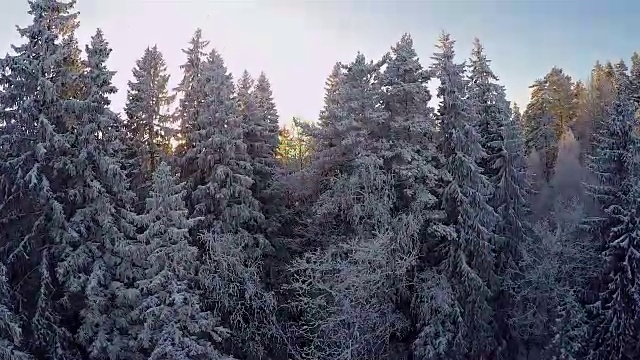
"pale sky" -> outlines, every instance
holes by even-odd
[[[596,59],[628,59],[639,44],[633,43],[637,28],[635,18],[629,16],[632,3],[625,1],[566,0],[562,1],[538,0],[393,0],[103,0],[78,0],[81,27],[77,35],[83,45],[98,27],[102,28],[113,49],[109,66],[118,72],[114,82],[120,91],[112,100],[114,109],[120,112],[126,97],[127,82],[131,77],[131,69],[146,47],[156,44],[163,53],[172,76],[171,85],[175,85],[181,77],[179,65],[186,61],[182,52],[196,28],[201,27],[204,35],[223,56],[229,69],[237,77],[245,68],[256,77],[263,70],[271,81],[275,99],[282,121],[288,121],[293,115],[315,120],[323,103],[324,83],[335,61],[350,62],[359,50],[368,57],[377,59],[406,32],[411,32],[423,65],[428,66],[439,33],[446,29],[458,42],[457,52],[460,60],[468,58],[473,37],[478,36],[485,46],[488,57],[493,60],[493,69],[506,87],[509,98],[524,106],[528,99],[528,86],[556,64],[574,77],[585,78]],[[3,0],[0,16],[0,52],[9,51],[9,44],[19,41],[14,25],[28,25],[27,0]]]

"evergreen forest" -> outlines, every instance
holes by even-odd
[[[170,89],[168,68],[160,48],[151,46],[141,53],[126,89],[117,89],[107,63],[112,50],[104,33],[99,29],[83,49],[75,36],[80,20],[73,0],[28,0],[31,24],[17,29],[21,39],[0,62],[0,360],[223,360],[640,360],[640,54],[626,60],[596,62],[588,79],[574,79],[557,66],[531,84],[531,99],[522,109],[510,102],[478,38],[469,54],[456,54],[455,40],[443,31],[430,54],[417,55],[410,34],[403,35],[380,60],[353,53],[353,60],[327,70],[324,106],[317,119],[294,119],[292,126],[282,127],[267,74],[231,74],[222,56],[199,29],[184,46],[179,86]],[[115,113],[109,98],[118,91],[127,93],[123,113]]]

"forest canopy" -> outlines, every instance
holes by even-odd
[[[180,83],[172,90],[162,49],[150,45],[135,62],[127,89],[117,89],[107,63],[112,50],[101,29],[82,50],[74,34],[80,23],[72,1],[28,0],[31,24],[17,30],[22,40],[0,62],[0,360],[55,359],[291,359],[302,360],[405,359],[551,359],[628,360],[640,358],[640,144],[637,131],[640,102],[640,55],[633,54],[629,68],[624,61],[595,63],[590,78],[576,81],[556,66],[531,85],[531,98],[523,110],[509,101],[480,40],[475,39],[471,54],[456,54],[455,40],[445,31],[437,38],[433,53],[419,58],[410,35],[405,33],[380,60],[361,54],[328,70],[323,108],[317,119],[296,119],[282,128],[267,73],[231,75],[220,52],[197,29],[185,47]],[[127,93],[123,115],[113,111],[109,98],[120,90]]]

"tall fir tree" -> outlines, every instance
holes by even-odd
[[[531,92],[531,98],[523,114],[523,121],[525,129],[525,143],[528,153],[536,152],[540,158],[541,164],[541,177],[546,183],[551,179],[557,153],[557,145],[558,139],[554,130],[555,119],[549,110],[550,97],[547,92],[546,85],[542,79],[538,79],[530,86]]]
[[[404,201],[400,208],[417,209],[434,208],[439,196],[437,192],[442,180],[441,175],[438,169],[440,160],[435,145],[436,131],[433,109],[428,106],[431,96],[427,85],[430,78],[427,70],[423,69],[413,45],[413,41],[409,34],[404,34],[398,43],[393,47],[385,69],[378,80],[382,93],[382,105],[388,118],[384,122],[376,119],[368,125],[371,135],[380,144],[374,147],[384,159],[385,169],[393,173],[398,183],[398,197]]]
[[[486,200],[493,190],[491,185],[475,162],[485,156],[480,137],[472,125],[475,123],[473,105],[467,97],[467,81],[464,75],[465,64],[455,64],[454,59],[454,43],[449,34],[443,33],[437,45],[438,50],[433,57],[435,62],[432,69],[439,80],[438,94],[441,100],[437,115],[441,129],[440,148],[444,157],[444,169],[451,175],[451,180],[444,190],[442,201],[443,207],[447,214],[447,223],[455,227],[456,233],[444,246],[444,266],[449,275],[455,291],[456,297],[461,306],[464,323],[463,337],[466,341],[466,356],[477,357],[488,356],[494,348],[492,316],[492,309],[489,301],[496,284],[493,250],[495,238],[494,229],[498,217]]]
[[[192,231],[197,238],[203,259],[199,279],[207,295],[203,297],[204,309],[213,311],[231,331],[232,335],[225,343],[225,349],[237,356],[264,356],[265,347],[269,344],[272,334],[269,330],[274,303],[271,295],[263,290],[261,264],[263,253],[270,247],[259,231],[264,219],[259,203],[252,194],[252,169],[243,139],[243,130],[237,111],[233,80],[220,54],[214,49],[209,55],[203,69],[202,77],[205,101],[199,114],[197,126],[189,136],[194,143],[185,156],[194,159],[195,171],[183,174],[188,183],[190,193],[189,198],[193,210],[191,216],[198,220]],[[245,312],[255,314],[250,318],[244,317]]]
[[[143,57],[136,61],[136,67],[132,70],[134,79],[128,83],[127,99],[124,110],[127,118],[126,123],[128,138],[129,155],[127,161],[127,167],[131,180],[132,188],[137,189],[137,193],[142,199],[146,197],[146,192],[150,185],[150,177],[160,161],[164,160],[171,151],[171,140],[173,132],[169,125],[173,118],[167,109],[173,102],[176,95],[169,94],[167,86],[170,77],[167,72],[167,66],[162,54],[157,47],[146,48]]]
[[[263,219],[258,203],[251,192],[252,180],[252,170],[243,140],[243,130],[237,114],[232,76],[228,71],[220,54],[214,49],[210,53],[203,70],[203,77],[205,96],[205,102],[199,116],[197,129],[189,135],[194,141],[194,147],[187,152],[186,156],[194,158],[197,165],[192,173],[182,174],[190,181],[192,188],[191,200],[195,217],[204,217],[198,224],[199,229],[209,229],[223,233],[242,229],[246,227],[255,228]]]
[[[70,33],[61,40],[61,45],[64,50],[63,53],[63,61],[64,65],[72,75],[62,83],[61,94],[62,97],[68,99],[78,98],[82,96],[83,91],[85,91],[82,80],[80,77],[84,69],[84,65],[81,57],[82,53],[74,33]]]
[[[189,167],[194,165],[187,158],[183,158],[188,150],[194,146],[194,140],[189,137],[191,136],[197,128],[197,122],[203,101],[203,90],[201,78],[203,65],[206,55],[205,51],[210,42],[202,39],[202,33],[201,29],[197,29],[189,43],[189,48],[181,50],[187,57],[186,62],[180,66],[183,73],[183,77],[178,85],[175,89],[179,97],[179,102],[174,116],[180,125],[180,130],[178,134],[178,145],[175,150],[175,155],[181,169],[186,172],[190,172]]]
[[[139,318],[142,324],[142,329],[136,340],[139,349],[144,349],[147,359],[197,359],[205,357],[209,359],[219,359],[228,358],[221,355],[212,341],[220,342],[228,336],[228,331],[216,324],[220,321],[209,312],[204,311],[197,291],[196,282],[198,262],[192,260],[198,257],[198,249],[190,244],[189,229],[191,225],[183,199],[184,192],[169,166],[163,162],[159,166],[154,175],[152,188],[146,202],[146,210],[138,219],[145,230],[139,237],[140,254],[144,257],[144,273],[141,280],[136,281],[136,288],[142,298],[133,313],[134,317]]]
[[[433,145],[434,123],[428,104],[430,96],[427,86],[429,75],[420,65],[410,36],[406,34],[380,62],[367,61],[361,53],[342,70],[339,85],[327,89],[325,121],[316,131],[318,141],[342,136],[345,142],[323,143],[324,151],[330,151],[332,146],[354,146],[349,160],[341,159],[341,172],[334,175],[320,171],[316,172],[316,182],[327,180],[328,188],[320,194],[313,207],[312,228],[322,229],[311,236],[316,245],[321,238],[323,249],[311,252],[292,264],[294,303],[302,309],[302,326],[318,330],[303,332],[303,353],[310,358],[333,359],[384,357],[413,352],[416,357],[445,356],[448,347],[457,340],[448,318],[456,312],[447,300],[448,286],[439,274],[433,272],[425,257],[436,245],[422,241],[449,230],[437,222],[441,219],[439,208],[440,175],[437,151]],[[332,133],[337,125],[348,125],[348,133]],[[441,296],[438,310],[431,302],[434,296]],[[438,278],[438,289],[431,281]]]
[[[253,92],[255,81],[247,70],[244,70],[237,83],[236,88],[237,116],[239,117],[243,127],[243,136],[246,136],[252,127],[256,117],[257,110],[256,101]],[[249,152],[250,145],[247,145],[247,152]]]
[[[313,139],[314,145],[314,152],[310,166],[307,170],[310,180],[307,189],[308,195],[316,196],[327,188],[328,183],[314,181],[319,178],[328,178],[341,172],[346,164],[353,156],[353,146],[345,139],[349,133],[349,123],[343,120],[345,114],[340,114],[340,105],[338,101],[338,92],[345,76],[344,65],[340,63],[336,63],[326,81],[325,86],[325,96],[323,108],[320,112],[317,126],[310,126],[313,124],[301,124],[303,133]]]
[[[543,162],[544,178],[547,182],[551,179],[558,152],[558,143],[563,135],[575,121],[577,113],[574,85],[570,76],[566,75],[562,69],[554,67],[543,78],[537,80],[531,87],[531,98],[523,114],[523,120],[525,124],[525,141],[528,151],[537,151]]]
[[[516,356],[521,341],[512,323],[512,318],[516,307],[517,297],[512,287],[508,285],[516,283],[521,280],[523,249],[533,243],[533,228],[529,221],[531,214],[531,209],[529,203],[532,193],[531,185],[528,178],[523,134],[519,107],[514,103],[511,118],[502,124],[503,149],[497,156],[494,166],[497,172],[494,182],[493,205],[500,220],[497,225],[496,232],[499,236],[499,241],[496,245],[496,259],[495,270],[499,280],[498,290],[494,301],[496,310],[495,317],[499,350],[499,355],[506,359]]]
[[[255,82],[250,74],[245,70],[238,81],[236,94],[237,114],[242,125],[243,133],[243,141],[246,146],[248,159],[252,169],[252,176],[253,184],[251,188],[253,195],[260,204],[260,210],[266,219],[257,230],[278,250],[270,253],[265,264],[270,274],[268,281],[275,280],[277,276],[274,272],[284,260],[276,257],[286,255],[280,239],[283,232],[282,223],[287,214],[288,210],[282,200],[282,189],[276,182],[277,177],[280,173],[280,165],[276,157],[279,137],[278,116],[272,96],[269,82],[263,72]]]
[[[572,129],[574,134],[580,142],[581,148],[583,152],[581,159],[584,164],[589,155],[593,155],[597,142],[595,138],[600,131],[602,126],[605,122],[607,115],[607,111],[612,102],[613,84],[611,78],[605,74],[604,68],[600,62],[596,62],[591,72],[589,79],[586,84],[586,91],[578,105],[576,120]]]
[[[342,196],[335,191],[334,181],[339,178],[349,179],[357,161],[364,156],[370,156],[372,162],[380,162],[379,154],[372,149],[373,142],[367,139],[368,129],[375,130],[375,126],[383,122],[385,110],[377,106],[382,94],[378,85],[373,83],[379,73],[382,62],[367,61],[363,54],[359,53],[351,64],[343,65],[344,72],[335,91],[335,98],[326,100],[326,108],[321,115],[325,119],[321,126],[315,129],[313,136],[318,147],[310,168],[313,173],[313,181],[321,184],[314,207],[315,215],[320,215],[309,235],[328,240],[324,245],[332,243],[332,232],[328,232],[324,226],[329,224],[319,225],[326,221],[332,223],[341,217],[335,199]],[[339,238],[348,234],[348,229],[344,226],[337,226],[335,235]],[[327,97],[333,96],[328,89]]]
[[[279,117],[274,100],[270,82],[265,73],[261,72],[254,84],[252,95],[256,104],[256,112],[253,124],[245,130],[244,137],[253,170],[254,184],[253,188],[254,196],[260,201],[262,210],[267,218],[267,233],[272,233],[278,228],[277,219],[278,213],[283,211],[277,205],[280,195],[273,186],[280,168],[276,158],[279,136]]]
[[[75,2],[64,2],[52,0],[30,0],[28,13],[34,18],[31,24],[17,30],[26,43],[13,47],[14,53],[0,60],[0,89],[0,121],[3,125],[0,144],[2,150],[0,176],[2,204],[0,211],[3,257],[7,261],[10,286],[17,290],[15,295],[25,300],[23,307],[26,320],[24,333],[29,335],[24,344],[32,355],[54,359],[79,359],[68,328],[71,318],[62,312],[58,301],[62,292],[54,269],[62,254],[62,248],[70,242],[73,235],[67,224],[68,209],[71,201],[63,187],[75,175],[69,130],[74,126],[73,121],[63,109],[72,95],[64,93],[68,86],[74,83],[81,74],[67,62],[73,49],[65,48],[65,38],[71,38],[78,25],[77,14],[73,12]]]
[[[477,122],[475,125],[481,140],[480,142],[487,156],[481,159],[479,163],[485,176],[489,179],[493,186],[497,186],[499,169],[494,165],[503,151],[504,144],[503,129],[505,123],[509,121],[511,114],[509,103],[506,99],[504,87],[498,84],[498,78],[490,68],[490,62],[484,53],[484,48],[476,37],[473,46],[472,54],[469,64],[469,97],[471,101]]]
[[[300,351],[309,358],[333,359],[384,357],[396,350],[389,342],[392,333],[403,334],[407,332],[408,320],[395,306],[393,297],[384,294],[392,288],[391,292],[402,291],[402,280],[394,275],[384,276],[394,272],[387,267],[394,263],[393,256],[398,254],[388,250],[390,246],[413,242],[413,227],[407,226],[405,236],[396,238],[389,229],[398,224],[391,220],[394,193],[390,175],[384,172],[380,148],[376,152],[373,139],[367,139],[367,129],[374,129],[383,122],[385,111],[377,105],[383,99],[379,84],[375,83],[382,63],[367,61],[363,54],[358,54],[353,62],[344,66],[341,81],[335,89],[328,89],[326,107],[336,106],[325,114],[326,125],[317,129],[317,135],[342,136],[344,143],[333,143],[340,148],[357,144],[347,163],[344,158],[337,164],[343,169],[337,174],[328,174],[318,170],[316,181],[327,181],[327,187],[319,196],[313,207],[311,240],[315,246],[321,245],[320,251],[313,251],[292,264],[293,281],[290,286],[294,291],[293,301],[299,309],[302,319],[300,329],[308,328],[313,331],[302,331],[301,343],[305,345]],[[336,127],[347,125],[350,132],[339,134],[330,134]],[[408,246],[402,249],[410,253],[414,250]],[[398,223],[407,220],[398,216]],[[324,151],[330,152],[332,148],[326,147]],[[335,294],[329,298],[324,297],[329,294]]]
[[[433,267],[439,261],[433,255],[438,245],[438,240],[451,233],[451,229],[443,224],[446,215],[440,208],[440,199],[448,176],[442,170],[442,158],[436,146],[437,130],[433,110],[429,105],[431,94],[427,86],[431,76],[428,70],[423,68],[413,45],[413,40],[409,34],[404,34],[386,57],[386,66],[378,81],[382,95],[381,105],[386,111],[384,121],[375,121],[369,125],[369,138],[375,145],[370,147],[382,158],[383,167],[390,177],[394,195],[392,216],[407,222],[402,225],[420,229],[420,236],[406,232],[407,239],[400,241],[404,250],[383,255],[389,258],[396,256],[408,258],[415,255],[417,262],[407,270],[409,277],[404,280],[414,286],[399,286],[396,291],[401,295],[393,302],[400,312],[406,315],[416,330],[400,341],[407,345],[416,357],[438,358],[444,356],[459,338],[451,333],[455,326],[447,320],[450,316],[455,318],[455,306],[451,306],[448,282],[442,278],[442,273]],[[438,309],[431,300],[438,290],[444,295]],[[402,261],[392,260],[392,264],[404,266]],[[433,279],[443,282],[434,286]]]
[[[77,125],[69,133],[70,144],[73,154],[70,163],[77,175],[66,182],[64,192],[70,200],[67,224],[69,235],[57,271],[67,291],[66,301],[75,307],[81,299],[85,306],[80,312],[82,322],[77,337],[93,359],[112,358],[125,355],[134,359],[135,350],[129,347],[131,329],[126,322],[127,308],[121,309],[120,301],[110,302],[123,296],[122,292],[114,289],[114,284],[126,283],[128,274],[135,272],[128,265],[132,262],[122,247],[129,242],[134,233],[133,215],[127,207],[136,197],[129,189],[127,179],[119,161],[117,137],[119,119],[108,107],[110,103],[109,96],[118,91],[111,83],[115,73],[107,69],[106,65],[111,49],[99,29],[86,48],[87,60],[85,65],[87,70],[83,75],[84,94],[81,99],[66,102],[64,108],[66,113],[77,119]]]
[[[634,359],[640,356],[637,346],[640,334],[636,320],[640,310],[640,300],[637,295],[640,290],[639,258],[638,253],[640,245],[638,203],[640,196],[639,180],[640,176],[640,140],[636,132],[637,122],[635,115],[636,108],[632,95],[632,86],[625,63],[621,62],[615,66],[615,99],[609,113],[609,117],[598,137],[598,145],[590,166],[592,172],[598,176],[601,184],[588,187],[602,211],[602,215],[590,221],[593,233],[602,239],[605,250],[603,251],[604,269],[602,291],[598,300],[592,307],[595,313],[595,318],[591,342],[591,351],[588,358],[593,360],[610,359]]]
[[[480,143],[485,150],[486,156],[480,160],[479,164],[493,187],[489,202],[498,215],[499,219],[495,232],[496,236],[495,250],[496,258],[495,271],[498,278],[498,287],[493,299],[493,306],[495,310],[494,318],[497,328],[498,353],[504,358],[514,357],[518,350],[517,337],[511,323],[510,318],[516,295],[509,290],[505,283],[514,279],[505,279],[518,274],[524,245],[531,243],[532,227],[527,220],[531,212],[528,203],[531,190],[526,174],[525,152],[519,109],[515,107],[512,114],[509,103],[506,99],[505,88],[497,83],[498,78],[490,68],[490,64],[478,39],[475,39],[469,69],[469,94],[477,121],[476,127],[481,139]]]

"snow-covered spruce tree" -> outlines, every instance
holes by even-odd
[[[436,157],[428,143],[433,133],[431,113],[427,104],[430,97],[426,84],[428,77],[419,64],[410,37],[406,34],[382,62],[367,62],[360,53],[354,62],[346,66],[339,85],[327,103],[336,104],[333,122],[344,121],[353,132],[341,135],[357,144],[351,161],[343,165],[344,172],[331,178],[328,189],[321,193],[315,205],[312,226],[322,230],[311,240],[320,241],[327,248],[310,252],[295,262],[292,268],[294,280],[290,286],[294,290],[293,305],[302,311],[302,326],[297,328],[305,346],[301,350],[303,356],[316,359],[385,358],[414,352],[415,356],[435,358],[443,356],[456,340],[455,307],[446,279],[426,266],[423,252],[428,248],[422,239],[435,235],[437,228],[428,222],[437,220],[437,197],[432,193],[439,178],[431,162]],[[386,69],[381,75],[380,67],[386,63]]]
[[[192,191],[190,198],[194,210],[191,216],[199,218],[194,232],[200,240],[200,249],[204,257],[198,280],[205,290],[203,297],[205,308],[221,319],[223,325],[231,330],[231,337],[224,342],[227,351],[241,357],[264,357],[265,348],[273,341],[270,329],[275,304],[271,295],[262,289],[261,258],[270,245],[257,231],[264,220],[259,203],[252,195],[252,170],[243,140],[241,124],[237,115],[232,76],[228,72],[223,60],[216,50],[212,50],[203,66],[202,80],[204,84],[204,106],[200,112],[196,131],[188,135],[194,142],[194,147],[188,150],[186,156],[193,158],[196,165],[195,172],[184,174]],[[197,234],[198,230],[205,230],[205,235]]]
[[[527,105],[523,114],[523,118],[525,139],[525,144],[528,154],[535,151],[540,158],[542,165],[541,171],[542,171],[541,177],[546,183],[552,176],[552,171],[556,159],[558,139],[554,130],[554,125],[556,122],[554,115],[550,113],[550,96],[547,89],[547,85],[543,79],[537,79],[534,84],[530,86],[531,92],[531,100]]]
[[[434,141],[436,132],[432,108],[428,104],[432,97],[428,88],[429,74],[420,63],[409,34],[404,34],[400,41],[393,47],[385,68],[377,81],[382,91],[382,99],[381,103],[387,117],[383,122],[376,118],[366,124],[370,130],[369,135],[375,143],[373,151],[377,151],[384,160],[385,168],[392,173],[397,184],[394,186],[398,195],[398,210],[413,210],[434,209],[437,205],[442,179],[439,169],[440,159]],[[433,214],[429,216],[435,220],[437,216]]]
[[[145,230],[139,237],[140,253],[145,257],[143,279],[136,282],[136,287],[142,299],[132,315],[142,320],[143,328],[137,339],[137,349],[144,349],[145,357],[149,359],[228,359],[219,352],[213,342],[219,342],[228,335],[228,330],[216,325],[220,322],[211,313],[203,310],[196,288],[197,263],[198,249],[190,244],[189,229],[191,225],[183,199],[184,192],[169,166],[163,162],[158,167],[153,177],[153,184],[146,202],[146,210],[138,219]]]
[[[245,143],[247,143],[247,151],[248,153],[251,147],[247,138],[255,134],[249,134],[249,131],[256,131],[253,129],[257,111],[255,98],[253,95],[253,89],[255,81],[246,69],[245,69],[237,83],[236,88],[237,115],[241,121],[244,131]],[[255,149],[252,149],[255,153]]]
[[[531,193],[531,186],[528,180],[523,134],[520,119],[520,113],[518,107],[514,104],[513,115],[501,125],[502,148],[500,152],[496,154],[492,166],[497,172],[491,180],[494,185],[492,200],[494,208],[500,219],[496,227],[496,234],[500,235],[496,248],[496,259],[495,270],[499,280],[498,290],[494,298],[496,311],[494,318],[497,326],[497,337],[500,354],[505,359],[513,358],[517,349],[517,337],[514,333],[511,323],[510,315],[514,306],[515,296],[505,283],[517,281],[521,273],[520,264],[522,257],[522,248],[532,242],[533,231],[529,219],[531,215],[529,204]]]
[[[266,218],[259,230],[271,244],[275,251],[270,253],[269,257],[265,258],[265,269],[269,274],[264,283],[269,285],[272,281],[276,281],[279,275],[275,272],[283,267],[284,260],[281,256],[286,256],[286,247],[280,239],[287,230],[282,229],[291,212],[283,201],[283,184],[277,182],[281,167],[276,157],[276,152],[279,142],[278,116],[272,96],[270,84],[263,72],[257,81],[253,80],[249,73],[245,70],[238,81],[236,95],[237,109],[243,130],[243,140],[247,148],[247,153],[252,169],[252,176],[253,184],[251,188],[253,195],[260,203],[260,210]]]
[[[338,96],[338,92],[344,78],[344,64],[336,63],[326,81],[325,90],[324,106],[320,113],[317,124],[301,123],[301,129],[304,135],[309,136],[312,140],[314,149],[310,165],[305,171],[300,173],[303,185],[299,190],[303,191],[305,196],[314,198],[329,186],[326,180],[343,171],[346,164],[353,159],[355,145],[346,139],[350,132],[350,125],[348,121],[344,121],[344,115],[340,113],[340,106]]]
[[[329,178],[318,178],[317,181],[327,181],[326,188],[321,192],[313,206],[309,242],[322,246],[320,250],[310,253],[292,265],[294,277],[290,287],[293,292],[293,305],[303,320],[297,327],[299,338],[297,342],[304,345],[300,351],[306,358],[325,359],[356,357],[370,358],[389,351],[390,334],[401,329],[406,330],[407,322],[374,282],[367,283],[373,288],[365,289],[359,275],[371,274],[372,281],[379,275],[366,268],[367,263],[354,258],[375,236],[372,232],[378,223],[390,226],[386,221],[376,221],[376,215],[386,217],[394,204],[387,198],[393,195],[389,177],[382,169],[382,162],[365,147],[365,125],[381,122],[383,113],[377,105],[381,99],[381,91],[374,89],[373,81],[379,72],[379,64],[367,61],[362,54],[358,54],[354,62],[342,67],[343,74],[339,84],[334,90],[335,97],[327,102],[326,107],[335,106],[330,112],[325,112],[325,123],[315,130],[315,135],[326,136],[318,138],[321,150],[331,154],[331,150],[350,147],[347,138],[361,146],[351,148],[355,153],[347,154],[352,160],[334,163],[343,170]],[[337,140],[340,135],[345,143],[323,143],[330,136]],[[352,132],[330,134],[342,126]],[[322,174],[321,164],[315,163],[310,166],[318,166],[316,176]],[[359,337],[353,329],[358,329]],[[388,255],[381,252],[380,257]]]
[[[464,321],[463,337],[466,341],[465,356],[477,357],[486,356],[495,349],[493,317],[490,300],[497,279],[495,274],[493,249],[496,236],[493,232],[498,217],[494,211],[486,202],[493,189],[476,162],[484,157],[485,153],[480,143],[480,138],[473,126],[475,122],[472,103],[466,94],[467,82],[464,76],[465,65],[454,63],[454,43],[449,34],[443,33],[437,45],[438,50],[433,57],[435,61],[432,70],[439,80],[438,95],[441,99],[437,117],[441,130],[439,146],[444,158],[444,169],[452,176],[444,191],[442,200],[443,208],[447,214],[447,223],[455,227],[455,235],[443,244],[444,267],[449,275],[457,300],[460,304]]]
[[[591,351],[588,358],[593,360],[616,359],[634,359],[640,356],[637,345],[640,341],[640,333],[636,319],[640,313],[640,301],[638,297],[640,280],[638,251],[640,247],[639,231],[640,221],[639,207],[640,191],[640,140],[636,132],[637,123],[629,78],[626,65],[621,61],[615,68],[615,99],[610,109],[609,118],[598,137],[598,144],[590,168],[600,181],[600,185],[588,187],[589,192],[594,196],[602,210],[602,216],[590,220],[594,235],[599,236],[605,247],[603,254],[604,266],[602,291],[598,300],[592,307],[596,315],[591,340]]]
[[[256,114],[254,124],[245,130],[244,136],[253,169],[254,184],[253,188],[254,196],[260,201],[262,210],[266,218],[266,228],[267,234],[274,233],[279,226],[279,217],[283,210],[280,205],[281,194],[275,183],[280,167],[276,157],[276,152],[279,141],[279,118],[273,97],[270,83],[265,73],[261,72],[254,85],[252,94],[256,103]]]
[[[269,206],[269,197],[267,193],[272,184],[273,178],[276,173],[277,162],[275,156],[275,152],[278,142],[278,117],[272,97],[269,83],[263,73],[257,83],[246,70],[238,81],[236,98],[238,109],[238,115],[242,123],[243,131],[243,138],[247,148],[247,153],[253,169],[253,184],[252,188],[254,196],[260,201],[262,209]]]
[[[81,57],[82,53],[74,33],[70,33],[62,39],[61,44],[63,51],[63,62],[65,67],[72,75],[67,79],[61,83],[61,91],[60,93],[63,98],[77,98],[81,96],[84,89],[83,83],[80,78],[84,68],[84,65]]]
[[[318,148],[309,170],[313,173],[316,182],[322,183],[313,206],[313,216],[318,217],[313,221],[309,234],[315,246],[319,244],[325,245],[343,242],[342,237],[349,235],[349,221],[344,221],[344,216],[339,209],[341,195],[335,192],[336,186],[335,181],[340,178],[347,182],[357,159],[362,156],[369,155],[377,158],[371,160],[375,163],[381,160],[371,146],[377,145],[367,139],[368,128],[374,129],[374,124],[382,123],[385,117],[383,108],[379,106],[382,94],[378,85],[373,83],[383,63],[379,62],[367,61],[363,54],[358,53],[353,63],[343,66],[344,73],[335,92],[335,99],[326,101],[325,123],[313,132]],[[339,135],[339,129],[344,130]]]
[[[498,78],[493,72],[480,41],[476,38],[473,45],[472,55],[469,61],[469,85],[468,92],[476,121],[475,126],[480,138],[480,143],[485,151],[485,155],[478,163],[494,189],[489,198],[489,204],[494,208],[500,219],[495,230],[496,237],[495,250],[496,260],[495,267],[498,283],[492,302],[496,327],[497,352],[504,358],[512,358],[518,350],[516,336],[510,324],[509,309],[513,304],[514,295],[504,285],[507,276],[514,276],[519,273],[518,266],[522,246],[531,239],[532,229],[527,220],[530,215],[528,202],[531,189],[527,179],[524,152],[524,141],[520,125],[520,113],[512,114],[509,103],[506,99],[504,87],[498,83]]]
[[[194,147],[188,150],[186,156],[194,158],[196,166],[191,173],[183,173],[192,187],[191,199],[194,209],[194,217],[204,217],[197,225],[199,229],[207,229],[223,233],[243,229],[255,229],[264,219],[259,209],[259,204],[252,194],[252,170],[243,140],[241,123],[237,115],[232,76],[228,71],[220,54],[214,48],[209,55],[203,69],[202,79],[204,86],[204,103],[199,115],[197,128],[189,136],[194,143]]]
[[[374,148],[384,160],[384,168],[392,175],[395,194],[394,213],[409,216],[419,224],[420,234],[409,248],[420,248],[418,261],[408,273],[414,277],[404,280],[416,285],[402,290],[407,298],[394,301],[400,310],[409,316],[416,333],[402,340],[411,346],[415,357],[442,358],[459,338],[450,335],[455,328],[458,317],[456,305],[452,300],[448,280],[437,286],[433,279],[443,280],[443,274],[432,266],[439,261],[434,255],[439,239],[450,234],[451,229],[443,225],[445,214],[440,209],[440,198],[447,175],[441,171],[442,161],[435,142],[436,127],[433,111],[428,104],[432,97],[428,89],[429,73],[421,66],[410,35],[405,34],[391,50],[386,66],[379,79],[382,92],[382,104],[388,117],[384,122],[371,124],[369,134],[374,134]],[[412,306],[406,307],[408,299]]]
[[[128,136],[127,146],[129,154],[126,165],[131,181],[132,189],[136,189],[138,196],[143,200],[146,196],[146,192],[150,185],[150,177],[159,163],[171,152],[170,142],[173,132],[168,125],[173,119],[167,108],[173,103],[175,96],[169,94],[167,86],[170,77],[167,73],[167,67],[162,55],[156,46],[146,49],[142,57],[136,61],[136,67],[132,70],[134,79],[128,83],[127,99],[124,110],[127,119],[125,124]],[[139,207],[144,207],[141,203]]]
[[[0,360],[31,360],[32,358],[28,353],[24,352],[22,346],[23,338],[22,325],[19,317],[14,310],[12,302],[14,298],[12,291],[9,287],[6,268],[2,262],[0,262]]]
[[[127,320],[130,309],[128,294],[122,290],[129,280],[137,275],[134,267],[129,266],[135,261],[124,248],[134,234],[133,215],[127,207],[135,197],[129,189],[127,180],[118,158],[120,148],[117,133],[120,120],[108,107],[110,103],[108,97],[118,91],[112,84],[113,72],[108,70],[106,64],[111,50],[99,29],[86,48],[87,59],[83,76],[83,93],[80,99],[67,100],[64,104],[64,112],[76,120],[76,125],[68,134],[71,156],[67,164],[74,169],[76,176],[68,179],[61,191],[68,200],[67,229],[68,233],[61,259],[57,266],[57,274],[67,293],[65,301],[73,312],[83,304],[83,308],[80,312],[81,323],[77,336],[92,359],[114,359],[121,355],[135,360],[136,349],[131,346],[131,333],[134,329]]]
[[[13,47],[13,54],[0,59],[0,89],[0,122],[3,126],[0,142],[1,155],[0,184],[2,200],[0,211],[0,242],[8,269],[8,285],[17,290],[15,296],[23,299],[22,308],[25,316],[24,345],[33,356],[54,359],[78,359],[72,339],[66,327],[70,325],[70,318],[59,312],[58,299],[61,292],[53,270],[61,254],[61,247],[68,243],[73,235],[68,229],[65,210],[69,205],[63,187],[75,174],[71,160],[73,156],[69,142],[69,127],[73,125],[64,112],[65,99],[63,89],[79,76],[65,61],[65,57],[70,51],[62,46],[63,38],[72,35],[77,27],[77,14],[73,12],[74,3],[51,0],[33,0],[28,2],[33,22],[25,28],[18,28],[19,35],[26,41],[21,45]]]
[[[257,194],[259,199],[273,180],[277,165],[275,158],[275,151],[278,145],[279,123],[279,118],[274,101],[270,82],[263,71],[254,83],[253,94],[256,104],[256,116],[253,129],[248,129],[245,133],[245,141],[248,147],[248,152],[254,164],[254,177],[260,185],[257,189]]]
[[[490,68],[490,62],[484,53],[484,48],[476,37],[473,44],[472,56],[469,62],[469,82],[468,95],[473,107],[476,129],[481,138],[480,143],[485,151],[485,157],[478,162],[484,174],[495,188],[499,178],[498,174],[500,170],[495,164],[502,153],[504,145],[503,128],[511,117],[510,103],[506,100],[504,87],[498,84],[498,78]]]
[[[202,72],[202,66],[206,55],[205,50],[209,43],[208,41],[202,39],[202,33],[201,29],[197,29],[189,43],[189,48],[181,50],[187,57],[186,62],[180,66],[183,73],[183,77],[178,85],[175,89],[179,97],[178,106],[174,114],[175,119],[180,123],[180,130],[177,135],[177,139],[179,143],[175,150],[175,155],[178,164],[183,172],[190,173],[189,166],[193,166],[193,159],[184,158],[186,151],[193,147],[193,140],[189,137],[197,128],[197,121],[199,112],[202,106],[203,98],[202,82],[200,80]]]

